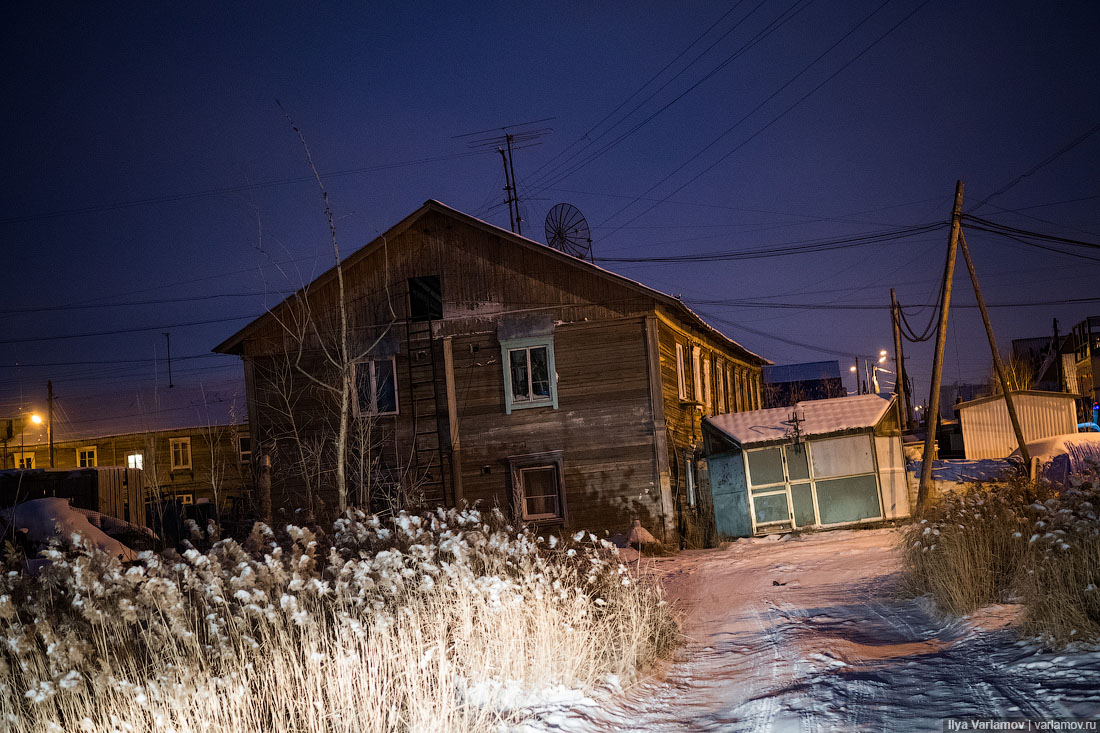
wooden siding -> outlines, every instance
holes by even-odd
[[[413,437],[433,433],[441,458],[421,499],[428,504],[453,504],[459,483],[464,501],[513,510],[508,458],[561,451],[568,526],[621,532],[636,519],[659,537],[674,542],[678,525],[671,517],[670,464],[682,463],[692,418],[677,397],[673,333],[690,333],[693,341],[759,380],[758,359],[642,290],[583,264],[562,259],[439,211],[430,211],[368,254],[353,256],[344,274],[353,352],[395,356],[400,413],[373,421],[380,452],[407,489],[423,477],[407,470],[414,462]],[[272,367],[299,348],[274,318],[263,319],[241,334],[254,444],[270,450],[273,436],[287,433],[288,413],[310,436],[330,435],[335,406],[297,373],[283,392],[292,398],[278,410]],[[500,334],[525,319],[552,333],[558,383],[558,406],[517,409],[507,414]],[[307,293],[314,326],[302,341],[307,366],[318,363],[320,342],[336,335],[335,280],[324,278]],[[421,325],[409,321],[408,279],[439,276],[443,318],[431,321],[428,341],[409,334]],[[273,475],[274,501],[288,506],[301,505],[304,483],[276,465]],[[455,415],[449,414],[443,341],[447,340],[451,353]],[[301,322],[302,301],[289,301],[273,311],[285,323]],[[331,467],[318,477],[323,503],[333,506]],[[454,462],[451,431],[457,427],[462,446]],[[692,530],[702,544],[706,530]],[[749,401],[747,396],[733,400],[739,406]],[[412,402],[422,406],[413,418]],[[705,513],[692,526],[706,523]]]

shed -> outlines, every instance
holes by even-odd
[[[800,402],[794,406],[712,416],[703,422],[708,468],[719,534],[735,537],[814,526],[828,528],[908,516],[909,508],[898,408],[893,396],[861,395]]]
[[[966,459],[1005,458],[1018,448],[1003,395],[994,395],[955,405],[961,424]],[[1059,435],[1077,433],[1076,404],[1079,395],[1069,393],[1022,390],[1012,392],[1014,404],[1025,441],[1030,442]]]

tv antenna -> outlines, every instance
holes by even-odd
[[[523,218],[520,213],[518,189],[515,173],[513,155],[514,151],[540,144],[536,140],[552,131],[552,128],[519,129],[556,119],[552,117],[502,127],[457,135],[453,138],[476,137],[467,144],[471,149],[480,150],[495,149],[501,156],[504,167],[507,201],[511,231],[521,235]],[[502,134],[485,135],[500,130]]]
[[[591,235],[589,225],[579,210],[571,204],[559,203],[550,209],[545,220],[545,234],[547,244],[553,248],[580,259],[588,259],[594,263]]]

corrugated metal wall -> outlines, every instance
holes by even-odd
[[[1018,448],[1010,421],[1004,397],[967,406],[961,406],[959,412],[964,442],[966,459],[995,458],[1005,458]],[[1014,403],[1024,437],[1027,442],[1057,435],[1075,433],[1077,424],[1074,399],[1056,394],[1044,395],[1029,393],[1014,394]]]

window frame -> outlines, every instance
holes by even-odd
[[[395,355],[370,358],[354,363],[353,380],[356,395],[354,403],[356,417],[384,417],[400,415],[400,401],[398,375]],[[376,364],[381,362],[390,362],[393,375],[394,407],[393,411],[377,412],[377,395]],[[370,406],[364,411],[360,395],[360,377],[359,370],[363,364],[367,366],[368,372],[367,377],[370,388]]]
[[[237,435],[237,447],[240,463],[246,464],[251,462],[251,436],[247,434],[245,435]],[[247,451],[242,449],[241,445],[246,439],[249,443],[249,448]]]
[[[83,468],[98,467],[98,455],[97,446],[92,445],[82,446],[76,448],[77,467]],[[81,455],[85,453],[90,453],[91,460],[89,464],[86,457]]]
[[[692,345],[692,352],[693,394],[694,401],[701,404],[703,400],[702,369],[701,360],[701,347],[697,345]]]
[[[14,460],[14,465],[17,470],[35,470],[36,457],[34,452],[28,452],[16,451],[12,453]],[[28,461],[30,465],[25,465]]]
[[[131,469],[144,470],[144,451],[134,451],[126,454],[126,468]],[[137,461],[132,461],[135,457]],[[138,465],[131,465],[135,463]]]
[[[714,411],[713,368],[713,360],[710,356],[703,359],[703,401],[705,406],[706,414],[713,415]]]
[[[169,443],[170,471],[193,470],[193,459],[191,447],[191,440],[190,436],[169,438]],[[181,462],[177,464],[176,457],[176,446],[186,446],[187,454],[187,459],[185,464]]]
[[[686,401],[688,397],[687,381],[686,376],[684,360],[684,345],[678,342],[675,344],[678,397],[682,401]]]
[[[513,515],[516,520],[537,525],[567,524],[568,520],[568,511],[566,501],[565,473],[562,451],[558,450],[507,457],[511,483],[513,507]],[[558,495],[558,515],[528,515],[523,477],[525,471],[553,469]]]
[[[513,410],[547,407],[557,410],[559,406],[558,401],[558,380],[553,339],[553,335],[546,336],[509,339],[500,342],[502,366],[504,380],[505,410],[506,414],[511,414]],[[533,393],[533,378],[531,367],[531,349],[545,347],[547,351],[547,360],[549,396],[537,399],[531,398],[516,400],[513,393],[511,367],[511,351],[526,351],[528,368],[527,372],[529,389]]]

